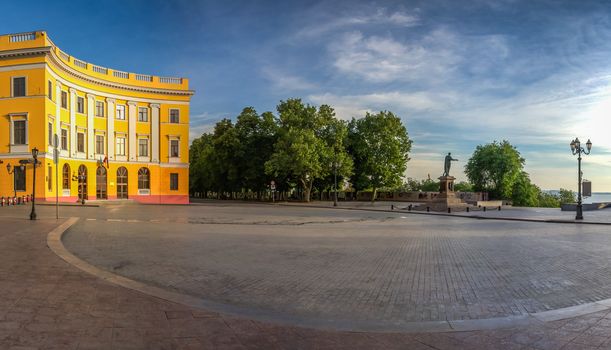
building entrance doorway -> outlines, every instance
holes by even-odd
[[[102,166],[98,166],[98,167],[96,171],[96,199],[107,199],[107,172],[106,168]]]
[[[125,167],[121,167],[117,169],[117,199],[128,199],[128,173],[126,168]]]
[[[87,200],[88,199],[87,190],[87,169],[84,165],[80,165],[78,169],[78,195],[79,201],[83,200],[83,199]]]

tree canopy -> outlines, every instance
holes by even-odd
[[[469,180],[473,185],[475,191],[489,192],[490,198],[497,199],[507,199],[511,198],[516,181],[524,181],[523,172],[524,160],[515,147],[511,145],[507,140],[500,142],[495,142],[484,145],[478,145],[473,154],[465,166],[465,172]]]
[[[309,201],[314,187],[321,193],[332,189],[336,178],[341,189],[347,180],[362,190],[401,185],[411,144],[400,118],[386,111],[375,114],[368,114],[362,119],[353,119],[350,123],[336,118],[333,108],[327,105],[316,106],[305,104],[299,99],[289,99],[278,103],[276,116],[269,111],[260,115],[251,107],[244,108],[234,123],[229,119],[223,119],[216,124],[213,132],[204,134],[193,142],[190,149],[190,183],[192,192],[213,192],[219,195],[223,193],[248,192],[262,193],[268,190],[271,180],[275,181],[278,191],[297,190],[303,200]],[[354,170],[359,169],[358,175]]]
[[[371,188],[373,192],[372,200],[374,200],[378,189],[384,187],[396,187],[400,186],[409,160],[408,156],[412,142],[409,138],[407,131],[399,118],[389,111],[382,111],[376,114],[367,113],[363,119],[352,119],[349,126],[350,130],[349,137],[349,150],[353,157],[355,166],[353,185],[358,189]]]

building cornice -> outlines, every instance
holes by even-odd
[[[18,57],[22,57],[41,56],[46,55],[53,66],[70,75],[84,81],[94,84],[117,89],[138,92],[169,95],[192,96],[195,92],[192,90],[179,90],[167,89],[151,88],[133,85],[124,84],[103,80],[80,72],[65,64],[56,54],[54,49],[50,46],[45,47],[35,48],[27,48],[14,50],[0,51],[0,60],[10,59]]]
[[[176,90],[166,89],[150,88],[107,81],[84,74],[67,65],[59,58],[51,47],[47,47],[49,60],[53,65],[66,73],[70,75],[93,84],[99,85],[122,90],[147,93],[171,95],[192,96],[195,92],[192,90]]]

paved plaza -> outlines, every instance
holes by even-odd
[[[64,239],[67,249],[92,264],[126,277],[201,298],[228,307],[217,310],[308,326],[322,325],[344,330],[368,331],[383,330],[401,331],[414,322],[494,318],[529,314],[603,300],[611,296],[611,237],[607,226],[581,226],[524,222],[480,221],[470,219],[380,212],[352,211],[333,211],[333,217],[325,209],[239,205],[220,207],[210,205],[191,208],[186,221],[180,221],[181,207],[164,208],[167,219],[140,222],[118,221],[81,220],[70,229]]]
[[[61,216],[79,218],[65,233],[63,242],[68,251],[104,272],[201,300],[206,307],[190,307],[118,286],[113,278],[95,276],[64,261],[47,247],[47,233],[66,227],[66,219],[54,220],[54,207],[40,206],[38,222],[27,221],[28,207],[0,208],[0,349],[488,349],[611,349],[610,279],[607,271],[611,260],[608,226],[499,221],[368,211],[352,211],[230,203],[181,206],[147,206],[111,203],[97,208],[61,207]],[[462,330],[462,319],[480,325],[480,330]],[[450,325],[449,329],[424,329],[435,324]],[[501,321],[529,319],[527,324]],[[418,331],[416,323],[427,326]]]

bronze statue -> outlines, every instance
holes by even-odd
[[[446,155],[445,157],[444,168],[444,172],[442,176],[450,176],[449,173],[452,161],[458,161],[458,159],[456,159],[452,158],[451,153],[448,153],[447,157]]]

